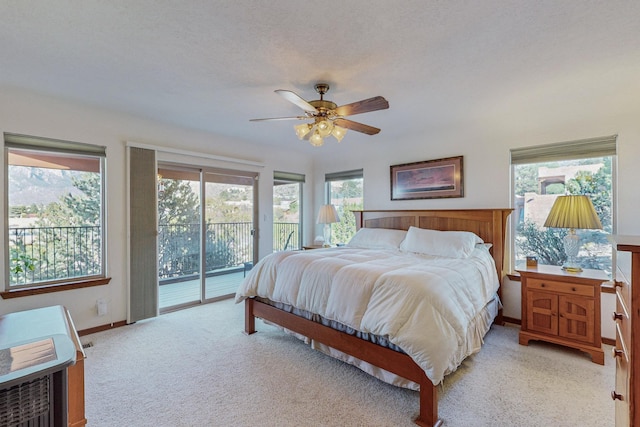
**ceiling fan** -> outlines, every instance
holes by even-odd
[[[307,101],[292,91],[286,90],[275,90],[278,94],[288,101],[298,106],[304,111],[304,115],[288,117],[253,119],[249,121],[305,120],[313,120],[313,123],[305,123],[293,126],[299,139],[307,139],[314,147],[323,145],[325,137],[332,135],[340,142],[348,129],[371,135],[379,133],[380,129],[344,118],[344,117],[389,108],[389,103],[384,97],[378,96],[339,106],[332,101],[324,100],[323,96],[329,91],[329,83],[319,83],[314,86],[316,91],[320,96],[319,100]]]

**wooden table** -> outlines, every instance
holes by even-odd
[[[539,265],[535,267],[518,268],[521,278],[521,297],[522,303],[521,330],[519,336],[519,343],[526,346],[530,340],[541,340],[578,349],[590,354],[594,363],[604,365],[604,355],[601,342],[601,285],[611,279],[602,271],[586,269],[578,273],[566,272],[560,266]]]

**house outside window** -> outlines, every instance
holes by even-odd
[[[5,178],[7,185],[5,203],[8,220],[5,238],[8,256],[5,262],[5,290],[11,290],[57,284],[67,284],[105,277],[104,182],[105,147],[57,140],[5,133]]]
[[[545,228],[544,224],[556,198],[560,195],[587,195],[591,200],[603,226],[602,230],[577,229],[581,244],[577,260],[582,268],[595,269],[611,272],[612,260],[612,251],[607,236],[615,231],[614,196],[616,137],[612,136],[511,150],[511,157],[513,184],[513,200],[514,212],[511,218],[513,233],[514,268],[524,267],[527,256],[535,256],[539,264],[552,265],[562,265],[566,260],[563,239],[568,229]]]
[[[363,189],[364,182],[362,169],[327,174],[325,175],[326,197],[326,202],[335,206],[341,222],[331,224],[331,242],[338,244],[348,243],[356,232],[355,217],[352,212],[354,210],[359,210],[363,209],[364,196]]]

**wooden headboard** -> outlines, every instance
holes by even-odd
[[[410,226],[421,228],[445,231],[472,231],[486,242],[493,245],[491,250],[501,282],[504,274],[505,241],[507,218],[514,209],[506,208],[500,209],[475,209],[453,210],[365,210],[353,211],[356,218],[356,228],[382,228],[408,230]]]

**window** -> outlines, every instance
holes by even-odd
[[[325,181],[327,197],[327,203],[333,204],[336,208],[340,219],[339,223],[331,224],[331,242],[338,243],[347,243],[353,236],[356,232],[355,221],[355,217],[351,212],[354,210],[359,210],[363,209],[363,169],[334,173],[325,175]]]
[[[515,209],[512,215],[514,259],[515,268],[524,266],[526,256],[535,256],[540,264],[561,265],[566,261],[563,240],[568,230],[564,229],[544,228],[544,223],[557,196],[567,194],[589,196],[603,226],[603,230],[575,230],[580,237],[581,247],[577,260],[582,268],[599,269],[611,272],[611,247],[606,236],[612,233],[614,228],[614,214],[613,209],[615,170],[616,136],[612,136],[511,150],[511,157],[513,184],[513,205]]]
[[[296,250],[301,248],[302,238],[301,228],[302,224],[302,187],[305,180],[305,175],[299,174],[274,171],[274,176],[273,199],[273,216],[274,220],[273,239],[273,251],[292,250]]]
[[[104,246],[104,175],[105,148],[86,144],[4,133],[7,185],[6,202],[9,225],[5,235],[8,256],[5,262],[5,279],[8,290],[53,284],[64,284],[105,277]]]

